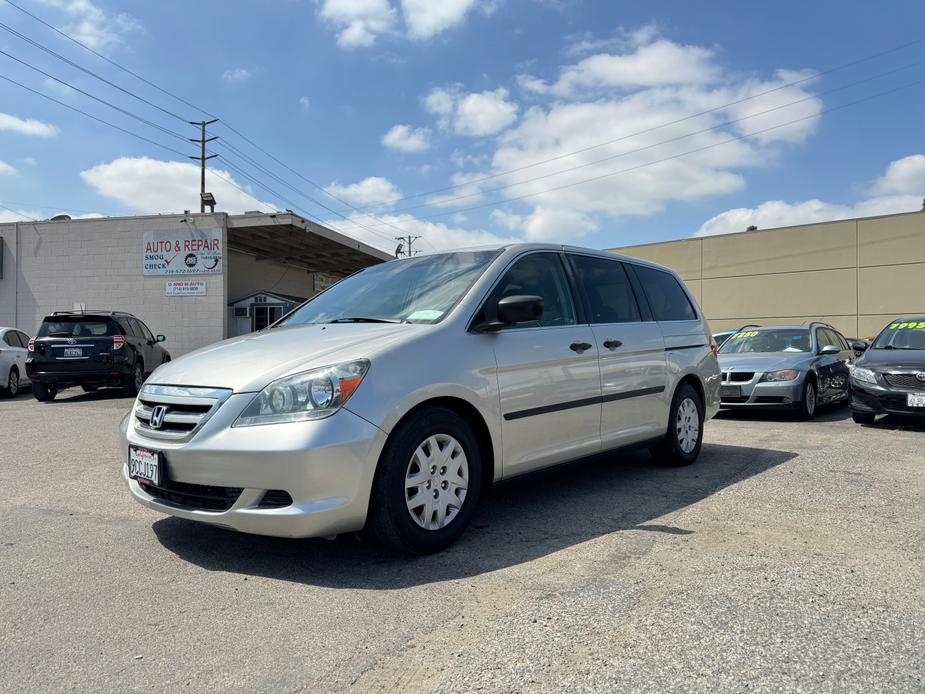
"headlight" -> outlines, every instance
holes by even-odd
[[[233,426],[240,427],[321,419],[332,415],[344,405],[361,383],[369,368],[367,359],[351,362],[309,371],[282,378],[270,384],[260,392],[238,417]]]
[[[850,370],[850,377],[860,382],[864,382],[876,385],[878,384],[877,376],[872,370],[856,367],[852,367]]]
[[[781,370],[765,373],[760,380],[763,382],[782,382],[795,380],[799,377],[801,372],[798,370],[789,370]]]

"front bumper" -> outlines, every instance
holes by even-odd
[[[723,383],[721,390],[721,408],[791,408],[797,405],[801,400],[805,376],[801,375],[797,380],[786,382],[763,382],[757,381],[763,374],[756,374],[750,382]],[[738,388],[738,396],[730,391],[729,387]]]
[[[233,428],[232,424],[254,396],[249,393],[232,395],[187,442],[173,442],[148,438],[135,428],[133,414],[126,415],[121,424],[123,476],[133,497],[143,505],[162,513],[255,534],[285,537],[305,537],[328,536],[362,529],[365,523],[373,477],[387,434],[362,418],[345,409],[326,419],[316,421]],[[128,478],[127,456],[129,444],[159,451],[164,462],[162,474],[171,481],[194,485],[244,489],[227,511],[211,511],[171,502],[148,494],[138,482]],[[292,497],[292,504],[281,508],[258,508],[265,490],[283,490]]]
[[[925,383],[921,391],[913,391],[888,388],[866,383],[860,384],[853,379],[850,384],[850,407],[853,412],[865,414],[890,414],[904,416],[914,416],[925,417],[925,407],[908,407],[907,402],[907,395],[911,392],[925,392]]]

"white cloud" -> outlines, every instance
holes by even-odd
[[[495,209],[489,215],[490,219],[495,225],[503,228],[509,231],[515,231],[521,228],[524,220],[522,216],[517,214],[500,209]]]
[[[309,97],[303,95],[299,98],[298,103],[300,107],[303,111],[308,111],[311,107],[311,102]]]
[[[99,194],[117,201],[135,212],[147,214],[180,212],[184,209],[199,210],[199,185],[200,169],[198,165],[185,162],[155,160],[147,157],[124,157],[81,171],[81,178]],[[271,211],[278,209],[275,205],[257,201],[218,176],[237,183],[231,174],[221,169],[208,169],[206,177],[206,188],[216,196],[218,210],[237,213],[252,209]],[[247,185],[237,184],[246,190]]]
[[[38,164],[37,160],[31,156],[27,156],[22,159],[22,162],[29,166],[37,166]]]
[[[525,238],[529,241],[568,241],[579,238],[598,229],[597,224],[585,214],[574,209],[559,207],[549,207],[541,205],[536,207],[524,223]]]
[[[17,175],[18,171],[15,167],[1,160],[0,161],[0,175]]]
[[[319,13],[321,17],[339,28],[337,43],[343,48],[352,48],[372,45],[378,35],[393,32],[396,21],[396,11],[387,0],[324,0]]]
[[[345,200],[350,203],[358,206],[389,205],[402,197],[400,192],[388,179],[381,177],[368,177],[359,182],[344,186],[334,182],[325,187],[325,191],[335,197]]]
[[[509,92],[503,88],[475,93],[464,93],[458,84],[447,87],[438,87],[431,90],[423,99],[424,107],[438,118],[438,125],[444,129],[452,129],[457,135],[482,136],[494,135],[511,125],[517,119],[518,105],[508,100]]]
[[[9,209],[0,208],[0,223],[20,221],[27,221],[46,220],[58,215],[67,214],[74,219],[86,219],[103,217],[104,215],[97,213],[88,213],[78,214],[69,212],[65,209],[49,212],[47,208],[44,212],[36,210],[11,208]]]
[[[253,75],[252,71],[246,68],[240,67],[236,68],[228,69],[222,73],[222,79],[227,83],[240,83],[249,80]]]
[[[693,236],[698,237],[745,231],[750,225],[764,229],[902,212],[909,212],[921,209],[925,188],[925,155],[917,154],[892,162],[884,174],[867,190],[864,198],[852,205],[832,203],[814,199],[793,203],[780,200],[767,201],[753,208],[738,208],[725,211],[706,221]]]
[[[46,138],[55,137],[59,132],[57,126],[34,119],[22,119],[16,116],[0,112],[0,131],[9,131],[21,134]]]
[[[63,31],[97,51],[107,51],[116,46],[125,43],[124,35],[141,30],[141,25],[137,19],[126,13],[118,13],[110,16],[90,0],[40,0],[45,4],[64,12],[68,18],[67,23],[61,27]]]
[[[655,23],[651,23],[629,30],[621,26],[613,36],[605,38],[597,38],[590,32],[566,37],[567,45],[564,51],[566,55],[573,56],[585,55],[604,51],[621,50],[650,43],[659,35],[659,29]]]
[[[470,9],[476,4],[476,0],[400,0],[409,35],[416,39],[428,39],[461,23]]]
[[[479,184],[484,175],[477,172],[468,173],[458,172],[451,176],[453,187],[450,191],[439,195],[427,197],[427,205],[439,207],[444,207],[465,204],[471,204],[481,198],[481,188]],[[464,198],[465,202],[457,199]]]
[[[342,220],[330,220],[330,226],[367,243],[390,253],[394,252],[397,241],[390,241],[388,237],[403,234],[409,234],[423,237],[414,243],[416,248],[425,251],[456,249],[480,246],[487,246],[519,242],[517,238],[500,236],[484,229],[467,229],[419,219],[409,214],[391,214],[379,215],[378,220],[372,220],[367,216],[358,214],[350,217],[350,221],[364,225],[367,229],[352,225]]]
[[[430,146],[430,139],[431,131],[427,128],[412,128],[411,126],[403,124],[399,124],[394,126],[386,133],[382,136],[381,141],[385,147],[408,153],[416,153],[426,151]]]

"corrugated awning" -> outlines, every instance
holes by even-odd
[[[369,266],[392,259],[389,254],[289,212],[229,215],[227,224],[229,249],[254,255],[259,260],[274,261],[302,267],[310,271],[347,275]]]

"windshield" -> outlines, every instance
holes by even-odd
[[[38,337],[105,337],[121,333],[114,321],[108,319],[96,317],[77,317],[69,316],[65,318],[50,317],[44,320],[38,332]]]
[[[898,321],[892,323],[881,332],[872,345],[872,349],[890,349],[925,350],[925,321]]]
[[[761,329],[746,329],[732,334],[722,345],[719,351],[722,354],[800,352],[811,352],[811,341],[809,329],[798,329],[763,328]]]
[[[472,251],[450,253],[392,261],[368,268],[343,280],[294,311],[274,326],[332,322],[333,321],[434,323],[440,320],[461,298],[500,251]]]

